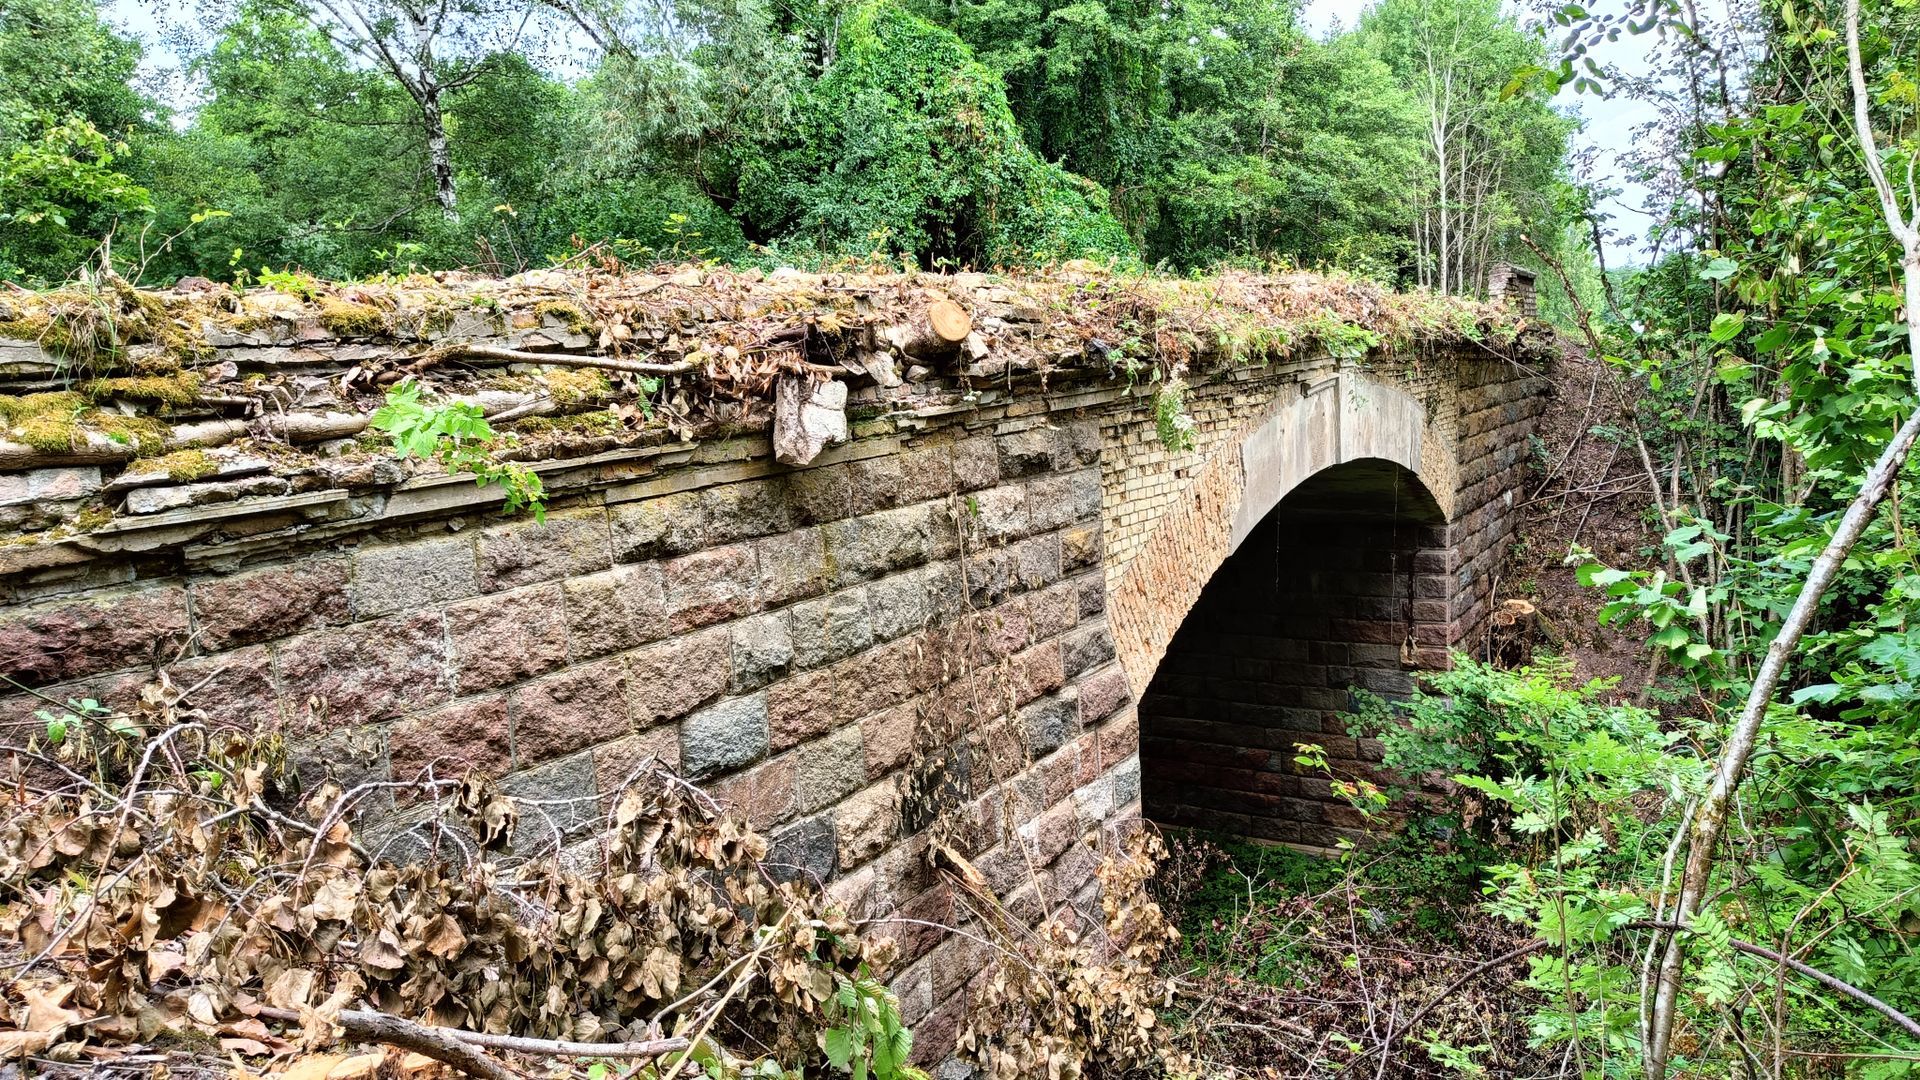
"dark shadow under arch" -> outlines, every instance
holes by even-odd
[[[1297,743],[1323,746],[1337,778],[1380,780],[1378,744],[1350,736],[1341,720],[1356,686],[1391,696],[1410,692],[1415,668],[1444,664],[1449,631],[1450,564],[1445,516],[1421,480],[1398,463],[1367,457],[1321,470],[1286,494],[1215,573],[1169,645],[1139,706],[1144,812],[1162,825],[1202,828],[1270,841],[1324,848],[1362,832],[1364,822],[1346,801],[1335,796],[1329,778],[1297,764]]]

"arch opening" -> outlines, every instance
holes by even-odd
[[[1298,743],[1323,746],[1335,778],[1380,780],[1378,742],[1351,736],[1340,716],[1352,708],[1356,687],[1393,697],[1411,693],[1415,669],[1444,664],[1450,629],[1450,565],[1446,517],[1421,480],[1401,464],[1380,458],[1362,458],[1320,470],[1284,495],[1217,569],[1175,634],[1138,704],[1144,813],[1163,825],[1197,828],[1318,849],[1364,834],[1363,818],[1333,792],[1331,778],[1297,764]]]

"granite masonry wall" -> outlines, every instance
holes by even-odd
[[[162,669],[210,723],[270,726],[285,732],[303,779],[377,780],[487,772],[525,800],[514,853],[532,856],[587,839],[618,785],[647,757],[661,758],[744,812],[773,838],[775,862],[821,881],[860,916],[903,916],[895,990],[924,1050],[951,1046],[984,946],[926,925],[966,921],[927,857],[932,822],[1024,916],[1094,901],[1090,833],[1140,820],[1144,750],[1148,816],[1313,844],[1346,827],[1322,791],[1279,764],[1296,733],[1324,726],[1352,684],[1390,690],[1476,633],[1511,519],[1511,491],[1538,398],[1524,370],[1483,356],[1432,353],[1359,364],[1323,356],[1225,370],[1195,389],[1196,449],[1172,456],[1158,442],[1145,388],[1110,386],[1000,400],[907,425],[867,427],[802,470],[772,463],[764,436],[608,458],[548,480],[557,496],[544,523],[497,516],[497,495],[450,482],[369,495],[325,493],[254,515],[216,507],[220,527],[0,579],[0,671],[53,699],[90,696],[123,707]],[[406,805],[380,807],[367,832],[386,844],[413,844]],[[1287,503],[1295,474],[1356,478],[1323,498]],[[1378,505],[1380,476],[1405,489],[1418,521]],[[314,518],[310,507],[384,498],[379,513]],[[1344,767],[1366,768],[1369,749],[1320,731]],[[9,722],[31,717],[39,697],[0,695]]]

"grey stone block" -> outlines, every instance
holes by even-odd
[[[731,771],[756,761],[767,753],[769,742],[768,720],[765,694],[724,700],[687,718],[681,728],[681,768],[690,779],[700,779]]]
[[[471,597],[479,593],[473,546],[468,536],[456,536],[386,545],[362,550],[355,556],[353,609],[355,618],[363,619],[417,609],[441,602]]]
[[[506,777],[499,786],[504,793],[520,801],[518,820],[509,849],[510,857],[522,859],[542,858],[558,854],[567,844],[591,832],[600,819],[591,752],[577,754]]]
[[[797,670],[808,670],[829,664],[865,649],[875,641],[866,588],[843,591],[821,599],[796,605],[791,610],[791,632],[793,647],[793,664]]]
[[[788,624],[788,617],[785,612],[764,615],[739,621],[731,627],[733,674],[731,688],[736,694],[758,689],[785,675],[794,659],[794,647]]]
[[[788,881],[806,878],[822,884],[832,877],[836,864],[838,845],[833,817],[830,813],[796,822],[775,836],[766,862],[769,872],[779,880]]]
[[[860,789],[864,785],[866,764],[861,729],[856,725],[850,725],[800,749],[796,793],[803,812],[810,812],[830,805]]]

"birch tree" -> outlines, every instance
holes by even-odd
[[[1670,1060],[1688,947],[1686,928],[1705,905],[1714,874],[1716,853],[1737,793],[1764,730],[1770,707],[1790,662],[1848,556],[1892,490],[1920,431],[1920,407],[1916,407],[1879,455],[1813,566],[1773,640],[1768,646],[1741,711],[1728,732],[1708,789],[1695,806],[1684,838],[1686,858],[1670,923],[1683,929],[1668,933],[1658,961],[1651,1002],[1647,1004],[1643,1064],[1648,1080],[1665,1080]],[[1861,0],[1847,0],[1845,8],[1846,72],[1853,132],[1871,188],[1889,233],[1898,246],[1906,317],[1906,342],[1916,390],[1920,390],[1920,185],[1916,185],[1912,147],[1906,148],[1905,192],[1898,191],[1887,174],[1873,116],[1861,46]]]
[[[288,10],[297,12],[329,37],[337,47],[397,81],[414,105],[427,155],[437,204],[448,221],[458,218],[456,182],[446,114],[447,95],[478,80],[495,54],[515,51],[537,10],[531,0],[285,0]]]

